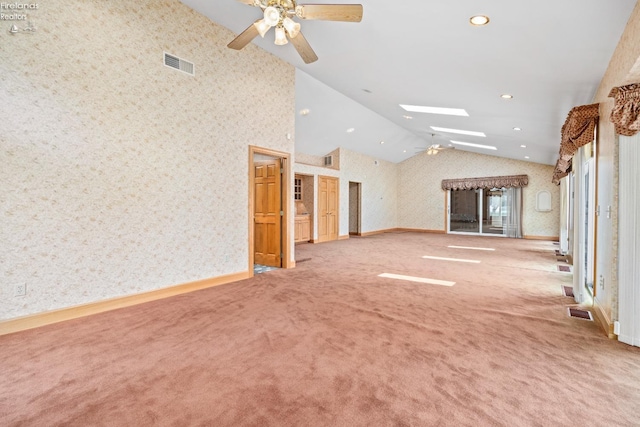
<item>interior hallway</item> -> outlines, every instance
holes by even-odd
[[[271,271],[246,280],[176,297],[0,337],[0,416],[3,425],[209,425],[228,426],[271,425],[367,425],[544,426],[553,425],[636,426],[640,397],[640,349],[607,339],[595,323],[566,316],[573,299],[562,295],[561,285],[571,285],[571,274],[558,272],[554,243],[489,237],[461,236],[401,232],[383,234],[316,245],[306,244],[296,246],[297,268]],[[385,273],[456,282],[448,285],[421,283],[378,277]],[[480,261],[464,262],[426,258],[422,256]],[[493,249],[487,250],[452,248],[448,246]]]

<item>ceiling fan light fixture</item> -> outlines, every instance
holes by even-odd
[[[277,25],[280,21],[280,13],[277,8],[273,7],[274,6],[270,6],[264,9],[264,21],[269,25],[272,27]]]
[[[275,32],[275,44],[280,46],[285,45],[288,43],[287,36],[286,38],[285,28],[281,26],[277,26]]]
[[[286,30],[288,34],[291,38],[295,38],[300,32],[301,26],[299,23],[297,23],[287,16],[283,21],[283,25]]]
[[[258,32],[263,39],[264,37],[271,27],[264,19],[263,19],[253,24],[254,25],[258,31]]]

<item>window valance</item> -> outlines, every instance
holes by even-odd
[[[559,159],[556,163],[552,181],[554,184],[559,185],[561,179],[568,175],[570,173],[572,166],[572,160],[567,160]]]
[[[567,175],[570,167],[572,158],[579,148],[594,141],[595,137],[595,128],[599,119],[599,104],[592,104],[575,107],[570,111],[561,130],[561,141],[559,153],[559,159],[554,170],[552,181],[558,185],[561,178]]]
[[[528,185],[528,175],[513,175],[511,176],[485,177],[479,178],[448,179],[442,181],[442,189],[446,191],[451,190],[464,190],[484,188],[496,188],[523,187]]]
[[[565,160],[570,160],[579,148],[594,141],[595,135],[595,128],[599,118],[599,104],[593,104],[575,107],[570,112],[561,131],[562,136],[560,150],[560,157]]]
[[[610,117],[611,122],[614,124],[616,133],[626,136],[632,136],[640,131],[640,84],[631,84],[626,86],[616,87],[611,90],[609,96],[615,99],[614,107]]]

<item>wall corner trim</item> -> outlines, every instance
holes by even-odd
[[[595,317],[596,323],[600,325],[600,326],[607,336],[611,339],[617,340],[617,335],[614,334],[614,323],[610,320],[603,307],[598,302],[597,298],[594,298],[593,306]]]
[[[117,309],[136,305],[213,287],[242,280],[250,277],[249,271],[215,277],[132,295],[123,296],[81,305],[34,314],[4,321],[0,321],[0,336],[61,322]]]

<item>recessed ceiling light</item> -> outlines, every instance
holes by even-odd
[[[530,159],[530,157],[529,156],[525,156],[525,159]]]
[[[485,149],[492,150],[497,150],[496,146],[492,146],[477,144],[471,143],[451,140],[451,143],[458,145],[460,145],[472,147]]]
[[[490,21],[489,17],[488,17],[484,15],[475,15],[470,18],[470,23],[475,26],[482,26],[488,24]]]
[[[309,114],[310,112],[310,110],[305,108],[305,109],[300,110],[300,115],[305,116]]]
[[[380,141],[380,144],[384,144],[386,142],[384,141]]]
[[[522,148],[526,148],[528,146],[524,145],[519,146]]]
[[[407,151],[408,150],[403,150],[403,153],[406,153]]]
[[[514,127],[513,130],[516,131],[520,131],[523,130],[519,127]]]
[[[355,128],[350,128],[345,131],[348,133],[353,133],[355,130]]]
[[[484,132],[480,132],[463,130],[454,129],[437,127],[431,126],[431,129],[441,132],[452,133],[466,135],[484,137],[486,137],[486,134]]]
[[[412,116],[404,115],[403,116],[404,118],[408,120],[414,119],[413,118]]]
[[[400,104],[401,107],[407,111],[414,112],[446,115],[463,116],[468,117],[469,115],[464,109],[450,108],[434,107],[424,106],[406,105]]]
[[[513,99],[513,95],[507,94],[502,94],[501,97],[503,99],[510,100],[508,99]]]

